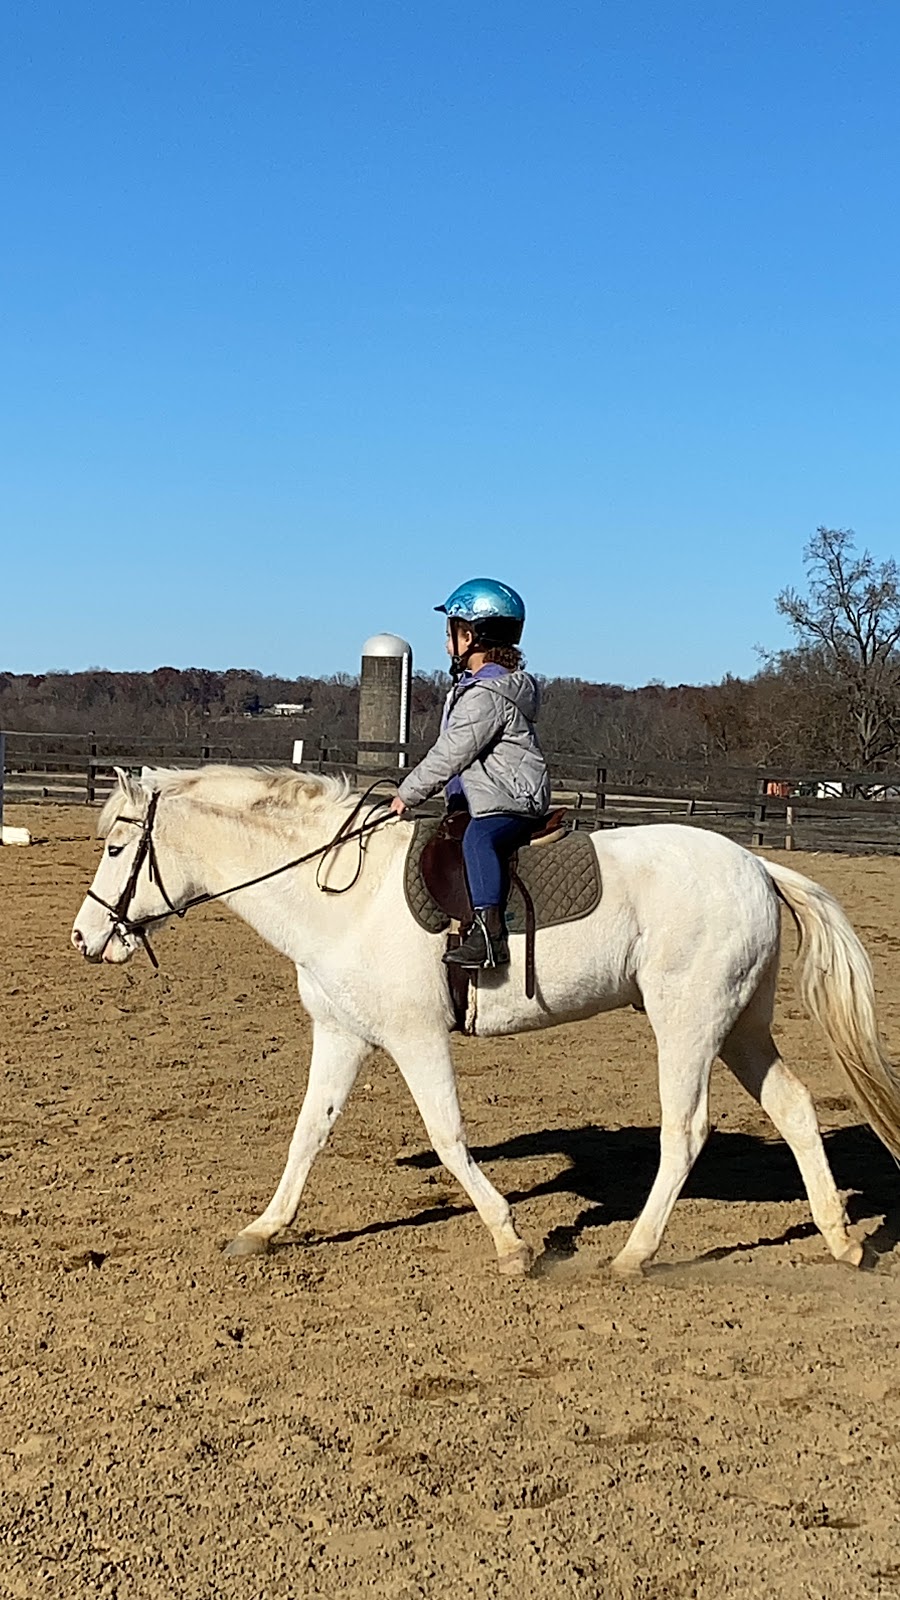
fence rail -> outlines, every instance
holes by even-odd
[[[660,763],[646,766],[582,754],[551,752],[548,757],[553,777],[554,804],[566,804],[577,827],[589,828],[672,822],[714,829],[744,844],[760,847],[844,852],[900,854],[900,798],[860,798],[874,789],[886,796],[900,787],[900,773],[812,773]],[[0,824],[4,805],[43,803],[97,805],[113,790],[115,766],[138,773],[143,766],[190,767],[210,763],[290,765],[287,751],[273,728],[273,749],[269,756],[246,758],[230,745],[207,742],[102,739],[94,735],[52,735],[0,730]],[[322,772],[349,772],[360,784],[379,778],[398,780],[425,751],[426,745],[331,740],[324,735],[307,742],[302,767]],[[840,787],[841,793],[827,796],[816,792],[824,786]]]

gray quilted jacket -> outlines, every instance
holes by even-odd
[[[472,816],[502,813],[539,818],[549,809],[550,780],[534,726],[539,704],[539,687],[530,673],[520,670],[460,684],[450,695],[445,723],[435,745],[399,786],[399,798],[412,807],[432,796],[458,776]]]

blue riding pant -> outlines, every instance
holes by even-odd
[[[537,824],[535,820],[512,814],[492,814],[471,819],[463,836],[463,857],[473,907],[504,906],[508,895],[509,885],[508,861],[511,854],[529,839]]]

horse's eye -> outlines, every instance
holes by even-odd
[[[107,845],[107,852],[110,857],[118,856],[122,851],[124,847],[120,845]]]

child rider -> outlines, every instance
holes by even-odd
[[[463,855],[475,920],[463,944],[446,954],[445,961],[471,968],[507,965],[509,952],[504,913],[508,891],[508,858],[530,836],[549,808],[550,781],[534,725],[540,700],[537,681],[525,671],[519,645],[525,618],[524,603],[515,590],[493,579],[473,579],[459,586],[437,610],[447,614],[447,642],[453,685],[446,700],[439,737],[429,752],[401,783],[390,809],[400,815],[444,788],[449,809],[467,805],[471,818],[463,838]]]

